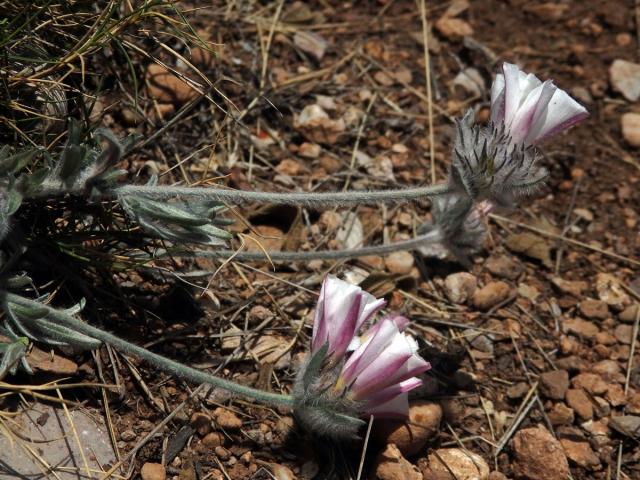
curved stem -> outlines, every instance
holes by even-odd
[[[114,335],[92,326],[65,313],[36,301],[14,294],[6,292],[6,300],[15,304],[28,308],[47,309],[49,317],[64,326],[108,344],[127,354],[135,355],[156,367],[172,375],[199,383],[206,383],[245,397],[253,398],[265,404],[292,406],[294,402],[290,396],[264,391],[243,385],[205,373],[154,353],[144,348],[128,342]]]
[[[276,262],[282,262],[318,260],[329,260],[346,259],[374,255],[383,255],[404,250],[413,250],[430,243],[439,243],[442,239],[441,231],[435,229],[426,234],[417,236],[412,239],[379,246],[373,246],[342,250],[324,250],[304,252],[286,251],[274,251],[270,252],[254,251],[217,250],[207,251],[184,252],[180,251],[167,253],[159,256],[192,257],[223,258],[227,259],[233,257],[234,260],[245,261],[259,261],[270,260]]]
[[[140,195],[158,199],[167,199],[179,196],[194,196],[199,198],[233,203],[248,202],[256,202],[289,205],[318,206],[371,204],[383,202],[405,202],[435,195],[441,195],[448,192],[449,186],[445,183],[422,187],[390,190],[331,192],[318,193],[314,192],[266,192],[234,190],[211,187],[150,186],[124,185],[112,190],[117,195]]]

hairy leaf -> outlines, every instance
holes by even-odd
[[[180,200],[169,202],[161,202],[141,196],[127,195],[120,195],[119,201],[128,216],[146,231],[157,237],[176,243],[197,243],[215,246],[225,245],[225,241],[233,237],[230,233],[216,226],[229,223],[216,217],[218,211],[225,206],[217,202],[192,200],[188,202]]]
[[[309,388],[317,378],[320,372],[322,366],[326,358],[329,346],[328,340],[318,351],[314,353],[307,364],[302,378],[303,387],[306,392]]]
[[[17,336],[24,336],[32,340],[56,346],[67,346],[84,350],[97,348],[101,342],[67,327],[58,324],[50,308],[44,305],[40,307],[31,307],[10,302],[4,302],[5,317],[5,326],[6,330]],[[76,315],[82,308],[85,302],[83,301],[71,308],[60,312],[69,315]]]

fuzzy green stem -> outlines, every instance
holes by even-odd
[[[159,256],[187,257],[230,258],[240,261],[261,261],[270,260],[274,262],[281,262],[348,259],[376,255],[384,255],[399,251],[414,250],[425,245],[442,241],[442,235],[439,229],[435,229],[426,234],[414,237],[413,239],[401,241],[385,245],[364,247],[352,249],[338,250],[324,250],[303,252],[287,251],[250,251],[220,250],[187,252],[181,251],[172,251]]]
[[[69,315],[34,300],[28,299],[18,295],[6,292],[6,301],[28,308],[47,308],[49,317],[64,326],[103,342],[129,355],[135,355],[156,367],[172,375],[198,383],[203,383],[212,385],[238,395],[255,399],[265,404],[290,406],[294,404],[291,396],[262,391],[205,373],[154,353],[146,349],[126,341],[114,335],[92,326]]]
[[[397,203],[410,201],[436,195],[441,195],[447,193],[450,187],[445,183],[423,187],[389,190],[330,192],[319,193],[315,192],[266,192],[234,190],[211,187],[150,186],[125,185],[118,187],[113,190],[116,195],[140,195],[158,199],[169,199],[178,196],[190,196],[230,203],[256,202],[289,205],[315,206],[372,204],[393,202]]]

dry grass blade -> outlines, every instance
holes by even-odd
[[[107,426],[112,447],[116,455],[116,460],[120,461],[121,457],[116,434],[113,422],[109,400],[106,388],[100,388],[101,392],[105,423]],[[96,363],[98,376],[104,382],[103,366],[102,357],[95,352],[93,352],[94,362]]]
[[[86,472],[89,479],[93,478],[84,450],[84,446],[80,439],[79,435],[74,422],[72,418],[65,402],[61,402],[64,412],[68,422],[71,429],[81,457]],[[61,391],[58,389],[56,389],[56,393],[61,401],[64,400]]]
[[[100,480],[106,480],[113,477],[116,470],[120,468],[124,463],[134,458],[138,451],[145,445],[158,433],[179,413],[185,408],[189,402],[205,388],[205,385],[199,385],[189,396],[172,411],[132,448],[122,459],[117,462],[102,476]]]
[[[531,409],[537,402],[537,390],[538,384],[536,381],[529,390],[521,403],[519,408],[512,422],[507,430],[503,435],[498,442],[494,452],[494,457],[497,457],[507,444]]]
[[[363,471],[367,448],[372,427],[374,419],[373,415],[371,415],[369,420],[365,437],[360,461],[356,478],[356,480],[360,480]]]
[[[350,162],[349,166],[349,170],[343,189],[345,191],[347,190],[350,184],[352,175],[355,165],[359,147],[366,123],[371,110],[377,98],[378,94],[376,91],[372,96],[367,106],[364,114],[361,121],[356,135],[356,139],[352,150]]]
[[[431,172],[431,179],[432,183],[436,183],[435,150],[435,145],[433,126],[433,101],[431,83],[431,63],[429,49],[429,26],[427,18],[427,14],[425,0],[420,0],[420,11],[422,23],[422,35],[424,47],[425,77],[427,96],[428,118],[428,134]]]
[[[640,266],[640,261],[611,252],[611,251],[602,249],[577,240],[567,238],[557,234],[546,231],[542,229],[538,228],[495,214],[489,214],[490,218],[529,230],[541,235],[561,241],[568,244],[587,249],[601,254],[636,266]]]
[[[640,324],[640,306],[636,306],[636,313],[634,323],[633,323],[631,347],[627,364],[625,380],[624,389],[625,396],[628,393],[631,376],[633,368],[633,364],[635,355],[635,352],[638,340],[638,335]]]

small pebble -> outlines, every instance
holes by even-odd
[[[470,480],[474,479],[481,480],[487,480],[489,476],[489,467],[485,460],[480,456],[472,452],[456,448],[440,448],[429,454],[427,460],[427,464],[422,467],[422,472],[424,480],[457,480],[461,479]]]
[[[473,298],[473,303],[476,308],[483,310],[487,310],[496,305],[502,302],[508,298],[511,292],[510,286],[504,282],[500,281],[495,281],[489,283],[480,289],[475,291]]]
[[[504,255],[503,256],[491,257],[485,262],[485,266],[490,272],[499,277],[505,278],[509,280],[516,280],[524,270],[523,265],[518,261],[508,256]]]
[[[205,436],[202,440],[202,444],[209,449],[214,449],[224,444],[224,435],[219,432],[211,432]]]
[[[610,80],[613,89],[621,93],[628,101],[635,102],[640,98],[640,64],[635,63],[620,59],[616,59],[611,65],[609,70]]]
[[[408,274],[414,266],[414,256],[410,252],[404,251],[398,251],[400,252],[395,252],[389,255],[385,258],[385,264],[388,271],[392,273],[403,274]]]
[[[589,469],[600,465],[600,461],[597,455],[593,451],[588,442],[584,441],[576,441],[566,438],[561,438],[560,442],[569,460],[581,467]]]
[[[409,406],[409,416],[408,421],[388,420],[381,420],[376,422],[374,426],[374,437],[387,444],[395,444],[404,455],[408,456],[416,454],[422,449],[430,438],[437,434],[443,414],[441,406],[436,403],[424,401],[418,401]]]
[[[211,424],[211,420],[208,415],[202,412],[195,412],[191,417],[190,422],[191,426],[196,429],[199,435],[204,436],[211,432],[212,428]]]
[[[516,433],[511,443],[514,455],[513,470],[517,477],[528,480],[557,480],[569,478],[569,468],[567,459],[561,444],[547,429],[540,425],[536,427],[521,429]]]
[[[567,370],[553,370],[555,371],[546,372],[540,375],[540,386],[542,394],[551,399],[558,400],[563,400],[569,387],[569,376]]]
[[[120,433],[120,437],[123,441],[127,442],[135,440],[137,436],[133,430],[129,429],[127,429]]]
[[[146,463],[142,466],[141,473],[142,480],[165,480],[166,476],[166,471],[165,467],[161,464],[155,463]]]
[[[609,310],[607,304],[601,300],[587,299],[580,302],[579,307],[580,312],[586,317],[590,319],[598,319],[602,320],[608,318],[609,314]]]
[[[374,469],[376,480],[423,480],[421,475],[417,468],[404,458],[400,450],[393,444],[389,444],[379,456]]]
[[[577,389],[571,389],[567,391],[566,398],[567,403],[582,420],[589,420],[593,418],[593,405],[584,391]]]
[[[623,137],[627,143],[633,147],[640,147],[640,114],[631,112],[622,115],[621,120],[621,125]]]
[[[460,304],[464,303],[472,297],[477,288],[477,280],[475,276],[467,272],[459,272],[448,275],[445,279],[445,294],[450,301],[455,304]]]
[[[554,426],[563,425],[569,425],[573,424],[575,417],[574,410],[563,403],[558,403],[554,405],[552,410],[547,413],[549,419]]]
[[[214,412],[216,424],[222,428],[233,430],[234,429],[238,429],[242,427],[242,420],[233,412],[227,409],[219,407]]]
[[[638,304],[634,304],[627,307],[620,313],[618,317],[621,322],[628,323],[634,323],[638,312]]]
[[[627,345],[631,344],[632,340],[633,332],[633,326],[628,324],[620,324],[615,328],[614,333],[615,338],[621,343]]]

